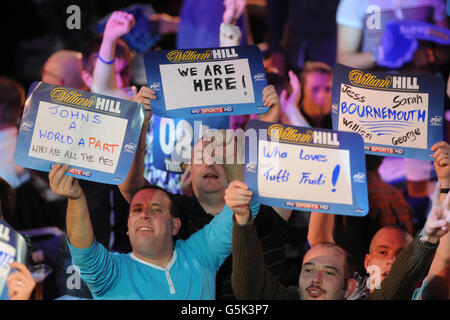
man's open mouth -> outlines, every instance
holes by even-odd
[[[325,294],[325,291],[320,288],[316,286],[311,286],[306,289],[306,290],[309,296],[316,298],[321,296]]]
[[[219,177],[218,175],[209,173],[207,174],[206,174],[202,177],[205,179],[209,178],[218,179]]]
[[[137,230],[137,231],[141,231],[154,232],[154,231],[151,227],[145,226],[140,226],[142,227],[138,227]]]

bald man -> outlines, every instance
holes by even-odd
[[[81,90],[88,90],[81,77],[82,63],[82,55],[80,52],[68,50],[60,50],[55,52],[48,58],[43,67],[41,73],[42,77],[41,80],[46,83],[68,87]]]

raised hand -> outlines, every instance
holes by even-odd
[[[280,95],[280,101],[282,108],[281,117],[281,122],[287,124],[291,124],[298,125],[291,122],[291,117],[290,115],[294,113],[298,113],[298,106],[301,96],[301,85],[299,80],[296,74],[291,70],[288,73],[290,81],[290,86],[292,90],[289,96],[287,90],[283,90]]]
[[[154,90],[146,86],[142,86],[139,91],[133,99],[134,102],[141,103],[144,105],[145,109],[145,119],[146,121],[150,119],[152,115],[151,102],[150,100],[155,100],[156,98],[156,94]]]
[[[258,120],[262,121],[271,122],[278,122],[280,118],[281,110],[281,105],[280,100],[276,91],[273,85],[267,85],[263,90],[263,98],[264,106],[269,107],[269,109],[266,113],[258,115]]]
[[[436,143],[431,147],[431,151],[433,151],[434,167],[438,178],[441,183],[442,187],[446,188],[450,187],[450,161],[449,157],[450,153],[450,146],[446,141],[441,141]]]
[[[36,285],[36,283],[28,269],[25,265],[17,262],[10,263],[10,267],[17,270],[13,272],[7,278],[6,282],[8,289],[8,293],[11,300],[27,300],[31,297],[32,292]]]
[[[114,11],[109,18],[106,24],[104,32],[104,38],[111,40],[115,40],[120,37],[128,33],[133,27],[135,23],[135,20],[133,15],[126,12],[118,11]]]
[[[228,24],[235,24],[237,20],[241,17],[244,11],[246,4],[246,0],[224,0],[223,5],[224,3],[225,9],[223,16],[223,23]]]
[[[243,224],[247,223],[250,212],[250,208],[249,206],[253,195],[252,191],[248,190],[248,186],[244,182],[237,180],[231,182],[225,191],[225,195],[224,197],[226,205],[234,212],[236,220],[238,224]]]
[[[52,190],[55,194],[73,199],[77,199],[83,196],[83,192],[78,182],[78,180],[71,176],[64,174],[70,169],[68,164],[62,166],[58,163],[53,166],[53,167],[49,173],[49,178],[50,186]]]
[[[299,80],[295,73],[291,70],[290,70],[288,74],[289,76],[290,84],[292,91],[290,95],[288,96],[287,90],[283,90],[280,96],[280,102],[282,106],[283,110],[285,110],[287,106],[293,106],[297,107],[301,97],[301,85]]]
[[[442,205],[440,203],[440,184],[439,181],[436,185],[434,192],[432,204],[432,208],[429,214],[422,231],[422,235],[425,236],[426,240],[430,242],[437,243],[441,237],[445,235],[448,231],[450,220],[450,193],[448,193]]]

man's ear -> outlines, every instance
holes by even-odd
[[[353,278],[351,278],[347,280],[347,284],[345,294],[345,299],[346,299],[353,294],[353,293],[357,287],[357,281]]]
[[[370,254],[366,254],[365,257],[364,262],[364,266],[366,270],[367,270],[367,269],[370,264]]]
[[[172,234],[173,236],[177,235],[178,232],[181,226],[181,222],[180,218],[173,218],[172,221]]]
[[[91,88],[93,79],[91,74],[85,70],[82,70],[81,73],[81,77],[84,83],[88,88],[89,89]]]

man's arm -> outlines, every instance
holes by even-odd
[[[222,22],[220,26],[220,37],[219,35],[220,43],[220,47],[239,46],[241,40],[242,34],[240,30],[239,26],[236,26],[236,21],[241,17],[244,12],[246,4],[246,0],[225,0],[224,3],[225,9]]]
[[[156,95],[155,91],[145,86],[142,86],[137,94],[133,99],[133,101],[144,105],[145,111],[145,115],[143,125],[141,131],[137,148],[132,164],[126,178],[118,187],[124,198],[130,203],[135,193],[145,185],[150,183],[144,178],[146,145],[146,139],[150,118],[152,117],[151,100],[156,100]]]
[[[226,196],[226,203],[234,213],[233,220],[232,250],[233,260],[232,285],[234,293],[238,299],[298,299],[299,296],[297,290],[288,289],[279,283],[265,266],[261,246],[253,220],[247,207],[242,205],[240,201],[232,201]],[[230,184],[228,191],[230,193],[233,187],[237,187],[241,184]]]
[[[423,293],[423,297],[426,296],[431,297],[434,299],[450,299],[450,233],[446,233],[441,239],[426,279]],[[431,150],[435,152],[433,154],[434,162],[434,166],[441,188],[450,188],[450,160],[447,155],[450,153],[450,147],[446,141],[441,141],[432,146]],[[440,197],[439,202],[444,205],[448,193],[440,193]]]
[[[246,210],[254,216],[258,214],[260,206],[258,202],[252,199],[253,193],[249,190],[247,185],[239,181],[233,181],[228,187],[225,192],[225,198],[226,204],[220,213],[213,218],[211,222],[190,237],[186,242],[196,250],[203,248],[208,249],[202,252],[203,256],[218,270],[222,263],[231,254],[232,241],[233,211],[239,206],[242,210]]]
[[[379,290],[375,290],[369,297],[369,299],[384,300],[411,299],[417,282],[419,281],[431,264],[437,248],[439,240],[448,232],[450,217],[449,203],[450,205],[450,195],[447,196],[442,206],[439,202],[440,187],[438,183],[433,198],[433,206],[428,216],[425,224],[423,228],[418,234],[412,244],[402,251],[395,261],[388,275],[383,281]]]
[[[58,195],[63,196],[68,198],[66,221],[67,231],[71,245],[77,248],[84,249],[90,247],[93,242],[94,237],[93,230],[89,214],[86,198],[77,180],[72,177],[64,174],[69,170],[69,165],[55,164],[49,174],[49,178],[50,186],[53,192]]]
[[[338,23],[337,48],[337,62],[351,67],[357,68],[368,69],[373,67],[376,65],[376,61],[371,51],[365,52],[359,52],[360,42],[361,44],[363,33],[363,29],[355,28],[339,24]]]
[[[106,24],[101,45],[98,54],[98,58],[93,73],[92,92],[114,96],[118,98],[126,99],[130,98],[117,85],[115,71],[115,53],[117,41],[120,37],[128,33],[134,25],[135,21],[133,15],[129,14],[125,12],[115,11],[111,15]]]
[[[315,212],[311,212],[308,230],[308,241],[311,247],[324,242],[335,243],[333,235],[334,221],[334,215],[325,213]]]

